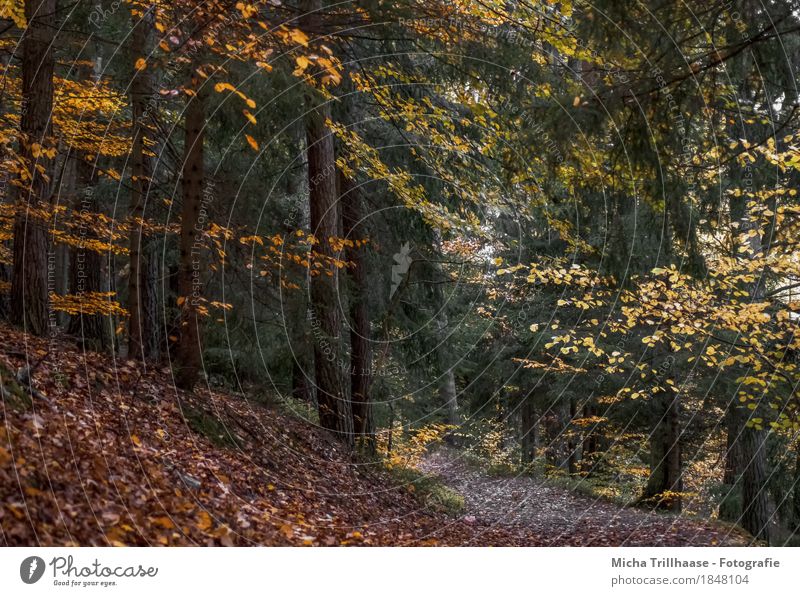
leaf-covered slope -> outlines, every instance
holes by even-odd
[[[0,545],[195,545],[500,544],[529,543],[517,534],[481,528],[425,511],[408,487],[392,482],[379,465],[357,462],[325,434],[303,420],[249,402],[240,397],[205,390],[192,395],[174,390],[168,369],[159,370],[79,350],[67,341],[29,338],[5,325],[0,326],[0,368],[4,397],[0,414]]]

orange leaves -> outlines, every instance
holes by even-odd
[[[227,90],[230,91],[236,91],[235,87],[229,83],[225,82],[220,82],[214,85],[214,89],[217,93],[221,93]]]
[[[304,47],[308,47],[308,36],[304,32],[299,29],[295,29],[288,30],[288,36],[287,34],[288,41]]]
[[[0,18],[12,20],[17,27],[21,29],[25,29],[27,25],[25,16],[24,3],[22,0],[5,0],[0,3]]]
[[[295,58],[296,67],[293,72],[293,76],[305,76],[307,71],[313,64],[321,70],[321,74],[315,75],[323,85],[331,84],[336,85],[341,82],[341,74],[335,63],[333,58],[328,58],[314,54],[312,55],[300,55]]]
[[[168,530],[175,529],[175,525],[173,521],[168,517],[164,516],[160,516],[153,519],[151,519],[151,523],[155,526]]]
[[[251,136],[249,134],[245,134],[245,137],[248,144],[254,151],[259,151],[259,145],[257,141]]]
[[[295,60],[297,66],[295,70],[293,71],[293,75],[297,76],[301,76],[310,65],[310,60],[305,56],[298,56]]]
[[[100,315],[107,316],[116,315],[123,316],[127,315],[127,311],[116,301],[111,298],[115,296],[115,292],[82,292],[84,293],[61,295],[50,293],[50,300],[51,306],[54,310],[67,313],[71,315]]]
[[[136,60],[134,68],[138,71],[141,71],[145,69],[147,65],[145,58],[141,57]]]
[[[41,145],[37,143],[32,143],[30,146],[30,150],[32,157],[37,158],[37,159],[43,157],[50,159],[54,159],[58,152],[55,146],[48,148],[46,148]]]
[[[227,82],[220,82],[215,84],[214,89],[217,93],[222,93],[228,91],[233,93],[240,97],[250,109],[255,109],[256,105],[257,105],[255,101],[248,97],[246,95],[231,84]]]
[[[236,2],[236,9],[239,10],[243,18],[247,19],[259,13],[257,7],[250,3],[240,2]]]
[[[198,529],[204,532],[210,530],[213,524],[211,516],[207,511],[203,510],[198,514],[196,523],[195,524]]]

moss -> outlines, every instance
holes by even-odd
[[[390,474],[394,482],[404,485],[431,511],[455,516],[463,512],[465,505],[464,497],[436,478],[422,473],[412,468],[394,467],[390,469]]]
[[[192,406],[184,404],[182,407],[182,412],[187,425],[195,432],[209,439],[215,446],[222,447],[240,447],[238,439],[223,422],[212,414],[202,409]]]
[[[32,409],[33,402],[30,396],[16,380],[16,376],[4,366],[0,364],[0,396],[5,406],[16,411],[26,411]]]

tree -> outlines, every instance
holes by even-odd
[[[148,200],[152,203],[150,192],[153,173],[146,143],[149,112],[154,102],[154,91],[151,79],[151,67],[146,63],[151,55],[151,41],[155,6],[151,4],[142,11],[131,10],[131,22],[130,51],[132,67],[130,90],[132,114],[131,188],[129,254],[130,262],[128,281],[128,355],[130,359],[145,360],[157,360],[159,355],[158,299],[156,285],[158,274],[158,263],[153,243],[149,241],[144,231],[146,223],[145,212]]]
[[[182,167],[182,198],[180,240],[180,261],[178,275],[178,304],[181,311],[180,332],[177,349],[176,385],[191,392],[198,380],[202,361],[200,326],[202,321],[198,312],[202,297],[202,279],[201,248],[198,225],[203,198],[205,173],[204,164],[204,146],[206,121],[205,106],[205,94],[202,88],[203,80],[194,68],[186,92],[184,155]]]
[[[306,144],[311,232],[316,239],[315,250],[326,261],[320,271],[312,270],[309,282],[310,290],[309,322],[313,329],[316,396],[321,426],[333,432],[344,444],[353,444],[353,418],[350,397],[344,383],[343,374],[342,324],[339,302],[339,271],[334,262],[336,257],[331,240],[342,237],[341,207],[338,198],[334,138],[327,126],[331,113],[330,104],[310,91],[308,99],[308,112],[306,118]],[[318,0],[310,0],[305,3],[301,26],[305,31],[318,34],[322,31],[320,13],[323,4]]]
[[[372,381],[372,367],[370,322],[367,304],[368,292],[366,261],[364,254],[363,222],[361,205],[362,199],[359,188],[338,169],[340,200],[342,208],[343,232],[350,284],[349,302],[350,306],[349,318],[350,340],[350,393],[352,402],[353,429],[355,438],[365,443],[369,449],[374,449],[374,423],[370,401],[370,388]]]
[[[44,335],[48,328],[48,247],[47,218],[42,212],[46,213],[51,200],[52,164],[56,149],[52,138],[53,82],[54,65],[53,42],[55,31],[56,0],[25,0],[25,15],[28,25],[22,41],[22,97],[23,105],[21,119],[20,156],[22,164],[18,207],[14,227],[14,240],[11,294],[11,319],[35,335]]]

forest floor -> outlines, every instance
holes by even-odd
[[[549,481],[525,475],[503,476],[492,475],[466,459],[462,453],[452,448],[442,447],[427,453],[419,468],[425,473],[435,476],[464,498],[464,517],[482,527],[504,528],[535,535],[539,543],[554,546],[568,545],[587,546],[747,546],[752,538],[742,530],[726,524],[675,515],[654,513],[631,507],[624,507],[606,500],[579,495]]]
[[[278,407],[257,403],[240,395],[203,388],[191,394],[175,390],[169,368],[148,366],[80,350],[67,338],[33,339],[6,325],[0,327],[0,546],[43,545],[558,545],[663,545],[747,543],[712,523],[658,516],[585,499],[527,478],[494,478],[461,464],[458,458],[441,451],[425,459],[424,467],[465,496],[465,510],[455,515],[430,506],[415,479],[388,472],[381,462],[358,459],[309,422]]]

